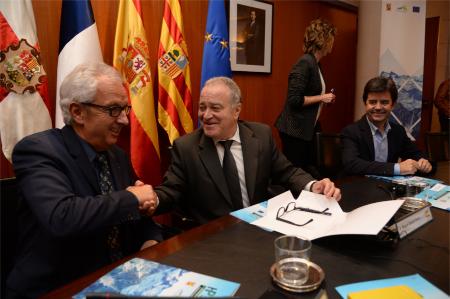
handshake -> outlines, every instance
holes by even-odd
[[[139,209],[142,214],[149,216],[153,215],[158,205],[158,200],[157,195],[154,191],[152,185],[145,184],[141,181],[137,179],[134,186],[130,186],[126,189],[135,195],[139,202]]]
[[[423,158],[422,158],[417,161],[416,161],[412,159],[408,159],[404,161],[400,162],[400,174],[403,175],[409,175],[414,174],[418,171],[425,173],[428,173],[432,170],[432,166],[429,161]]]

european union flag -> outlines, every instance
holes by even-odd
[[[203,58],[201,82],[201,88],[204,84],[210,78],[219,76],[232,77],[230,62],[229,39],[224,0],[210,0],[209,2],[207,22],[205,36],[205,40],[203,54]]]

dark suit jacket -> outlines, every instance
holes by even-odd
[[[215,145],[212,139],[204,135],[203,130],[200,128],[192,133],[179,138],[174,142],[172,150],[172,162],[164,178],[162,185],[155,188],[160,200],[160,206],[162,210],[176,206],[199,223],[203,223],[232,212],[232,203]],[[239,121],[239,129],[244,163],[246,184],[250,205],[269,199],[268,187],[271,183],[283,186],[292,190],[294,194],[299,194],[306,184],[314,179],[300,169],[295,168],[277,149],[273,139],[270,127],[262,124]]]
[[[346,174],[361,174],[384,175],[390,176],[394,175],[394,164],[397,163],[399,158],[403,159],[412,159],[417,160],[423,157],[423,155],[413,142],[407,136],[405,130],[402,126],[390,122],[391,129],[388,133],[388,153],[387,162],[378,162],[374,161],[375,157],[373,138],[370,128],[365,115],[359,121],[344,128],[341,133],[342,155],[342,160]]]
[[[321,94],[322,88],[319,71],[319,65],[313,54],[304,54],[293,67],[289,75],[288,84],[288,92],[286,101],[283,110],[277,120],[275,125],[279,131],[288,135],[308,141],[313,139],[315,122],[320,103],[304,106],[304,96],[313,96]]]
[[[107,236],[113,225],[118,225],[121,232],[122,252],[127,255],[138,250],[145,240],[161,238],[159,231],[150,218],[141,218],[138,208],[138,201],[132,193],[123,189],[135,183],[129,160],[123,151],[114,145],[108,152],[113,177],[117,191],[101,196],[95,169],[89,161],[78,137],[72,127],[66,126],[62,129],[52,129],[26,137],[16,145],[13,154],[13,163],[18,182],[19,196],[19,240],[16,261],[7,281],[7,286],[22,296],[36,297],[73,280],[111,262],[106,241]]]
[[[247,25],[245,30],[246,34],[245,47],[246,63],[253,65],[263,65],[264,61],[263,48],[264,46],[259,22],[255,21],[252,25],[250,21]]]

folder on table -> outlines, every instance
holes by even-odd
[[[394,286],[382,288],[353,292],[348,294],[348,299],[422,299],[423,297],[414,290],[408,286],[404,285],[398,285]]]

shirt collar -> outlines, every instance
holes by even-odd
[[[97,155],[97,153],[89,143],[88,143],[77,135],[79,140],[80,140],[82,147],[85,152],[87,156],[89,161],[92,163],[95,159]]]
[[[239,143],[241,143],[239,131],[239,125],[236,126],[236,131],[232,137],[227,139],[227,140],[231,140],[235,141]],[[214,142],[216,146],[218,142],[223,140],[216,140],[218,141],[214,141]]]
[[[375,135],[377,131],[378,132],[381,134],[382,133],[378,131],[380,130],[366,117],[366,119],[369,125],[370,129],[372,133],[372,135]],[[391,127],[389,121],[387,121],[385,125],[384,135],[385,134],[386,134],[390,131]]]

